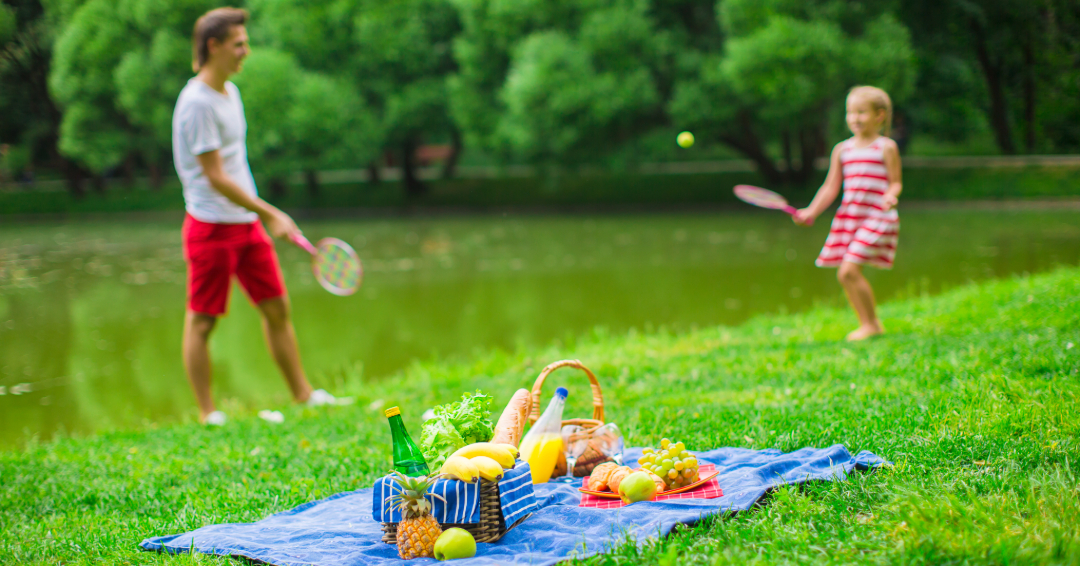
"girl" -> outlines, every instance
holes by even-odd
[[[857,86],[849,92],[846,103],[846,121],[854,136],[836,145],[832,153],[828,175],[810,205],[797,211],[793,218],[797,224],[807,225],[828,208],[840,192],[842,176],[843,197],[824,246],[815,263],[820,267],[838,267],[838,279],[859,319],[860,326],[846,336],[849,341],[861,340],[884,333],[884,329],[876,314],[873,290],[861,272],[863,264],[887,270],[892,267],[899,229],[898,215],[895,207],[902,189],[900,156],[896,143],[888,137],[892,119],[892,105],[889,96],[881,89],[869,86]]]

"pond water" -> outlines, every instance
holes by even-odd
[[[795,227],[782,214],[721,212],[700,214],[420,218],[304,222],[310,239],[333,235],[352,243],[365,262],[365,283],[356,295],[342,299],[324,292],[314,281],[303,251],[278,243],[304,361],[314,385],[331,387],[343,368],[371,380],[387,376],[419,358],[466,355],[493,348],[511,349],[575,337],[600,325],[613,332],[664,326],[676,329],[740,322],[758,313],[802,310],[818,302],[844,304],[834,271],[814,268],[813,261],[827,233],[827,221],[808,229]],[[20,445],[32,434],[44,439],[59,431],[82,433],[108,428],[144,426],[195,414],[195,405],[182,368],[180,351],[185,276],[177,220],[85,222],[57,225],[0,225],[0,446]],[[1039,271],[1080,261],[1080,211],[924,210],[905,211],[896,268],[890,273],[867,270],[881,301],[938,291],[970,281]],[[289,396],[264,346],[256,312],[235,286],[228,315],[219,324],[212,341],[216,397],[253,405],[287,404]]]

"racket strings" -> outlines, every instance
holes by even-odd
[[[316,258],[315,269],[317,276],[328,285],[342,291],[352,291],[358,286],[361,275],[361,270],[358,258],[352,253],[333,243],[320,243],[319,253]]]
[[[787,206],[787,200],[782,196],[772,191],[754,187],[744,186],[740,186],[735,189],[736,195],[742,200],[748,203],[767,208],[781,209]]]

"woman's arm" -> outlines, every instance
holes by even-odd
[[[882,210],[885,211],[891,210],[897,204],[899,195],[902,191],[902,172],[901,161],[897,145],[893,142],[887,144],[884,149],[883,155],[887,172],[888,182],[888,188],[882,199]]]
[[[830,167],[826,178],[810,204],[805,208],[798,210],[793,216],[793,220],[796,224],[809,225],[818,216],[828,208],[840,193],[842,182],[842,171],[840,161],[841,144],[836,144],[830,158]]]
[[[222,161],[218,150],[214,150],[196,156],[212,187],[234,203],[240,206],[257,213],[272,236],[278,238],[289,237],[300,234],[300,230],[288,215],[259,197],[245,191],[223,170]]]

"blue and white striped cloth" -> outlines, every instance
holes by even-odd
[[[457,523],[474,524],[480,522],[480,482],[470,484],[458,480],[438,479],[427,492],[441,496],[445,501],[435,497],[428,498],[433,504],[432,513],[440,523]],[[529,465],[519,459],[513,469],[505,470],[503,478],[499,482],[500,500],[505,522],[508,527],[522,517],[535,511],[538,507],[534,492]],[[392,477],[388,475],[376,480],[373,488],[372,513],[375,522],[394,523],[401,521],[401,513],[386,499],[401,491]]]

